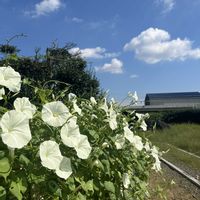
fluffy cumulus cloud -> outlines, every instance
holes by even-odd
[[[100,59],[104,58],[108,58],[115,57],[119,55],[119,53],[111,53],[107,52],[105,48],[97,47],[93,48],[89,48],[81,49],[77,47],[71,49],[68,51],[72,54],[75,54],[80,53],[80,56],[84,58]]]
[[[26,11],[25,14],[28,15],[33,16],[31,17],[36,17],[44,15],[46,15],[59,9],[62,5],[61,0],[43,0],[39,2],[40,3],[35,4],[35,9],[32,11]]]
[[[173,11],[173,9],[175,5],[175,0],[156,0],[157,3],[161,5],[162,5],[163,9],[163,11],[162,11],[164,14],[170,12],[172,9]]]
[[[133,37],[131,41],[125,44],[124,49],[126,51],[132,51],[135,53],[135,57],[138,59],[150,64],[154,64],[163,61],[183,60],[188,59],[200,59],[200,48],[192,48],[192,43],[193,42],[188,39],[182,39],[178,38],[172,40],[170,35],[167,31],[160,29],[154,28],[150,28],[140,33],[137,37]]]
[[[107,63],[100,67],[96,67],[96,69],[95,67],[96,71],[107,72],[114,74],[119,74],[123,73],[123,62],[116,58],[113,58],[111,61],[111,63]]]

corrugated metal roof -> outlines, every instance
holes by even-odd
[[[147,98],[151,99],[164,98],[200,98],[200,92],[179,92],[175,93],[152,93],[146,94],[145,100]]]

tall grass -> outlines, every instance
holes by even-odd
[[[147,136],[153,143],[157,143],[161,144],[159,146],[163,143],[167,144],[171,144],[177,147],[193,153],[200,156],[200,125],[196,124],[174,124],[176,125],[171,125],[171,127],[163,130],[157,130],[154,132],[149,132],[148,131]]]

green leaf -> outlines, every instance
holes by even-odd
[[[101,161],[102,163],[105,167],[104,166],[105,171],[105,175],[106,174],[110,176],[111,175],[110,170],[110,162],[107,160],[103,160]]]
[[[0,159],[4,157],[5,156],[5,152],[4,151],[0,151]]]
[[[86,193],[90,192],[88,191],[94,192],[93,185],[93,180],[90,180],[86,182],[82,181],[81,184],[81,186]]]
[[[79,192],[77,196],[76,200],[86,200],[86,197],[82,194]]]
[[[51,193],[52,193],[56,196],[62,197],[62,192],[59,186],[56,182],[57,181],[50,180],[48,183],[48,187]]]
[[[22,196],[23,198],[22,194],[25,193],[25,192],[27,188],[27,184],[25,178],[17,178],[17,180],[16,181],[12,181],[9,189],[12,194],[19,200],[22,200]]]
[[[75,190],[76,186],[75,185],[74,178],[72,177],[70,177],[68,178],[66,183],[67,183],[70,190],[73,191]]]
[[[95,130],[90,130],[88,131],[91,136],[96,140],[100,139],[99,138],[99,136]]]
[[[105,189],[110,192],[115,193],[115,188],[113,182],[109,181],[105,181],[104,184]]]
[[[31,162],[30,161],[27,157],[22,154],[21,154],[19,158],[19,161],[23,164],[27,165]]]
[[[43,169],[41,172],[43,173],[39,173],[35,174],[34,172],[30,174],[30,178],[32,182],[35,182],[33,183],[38,184],[45,181],[45,175]]]
[[[9,161],[9,159],[7,157],[3,157],[5,158],[0,159],[0,176],[4,177],[5,181],[7,177],[10,173],[11,169],[11,167]]]
[[[38,91],[37,92],[42,103],[47,103],[48,101],[48,97],[51,95],[52,91],[53,90],[45,89],[38,89]]]
[[[86,187],[88,191],[94,191],[93,188],[93,180],[90,180],[86,182]]]
[[[4,189],[1,185],[0,188],[0,200],[6,200],[6,192],[5,187]]]

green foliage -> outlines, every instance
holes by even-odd
[[[150,113],[150,118],[146,121],[149,126],[147,127],[152,128],[155,123],[157,124],[160,122],[164,122],[168,124],[183,123],[195,123],[200,124],[200,111],[198,110],[183,110],[181,111],[168,111],[154,112]]]
[[[12,194],[19,200],[22,200],[23,198],[23,193],[25,193],[27,189],[27,186],[25,177],[21,178],[16,177],[18,178],[16,180],[11,182],[10,187],[9,189]]]
[[[5,181],[7,177],[10,173],[11,169],[11,168],[9,160],[7,157],[3,157],[5,158],[1,158],[0,161],[0,176],[4,177]]]
[[[0,186],[0,200],[6,200],[6,191],[4,187]]]
[[[39,50],[36,51],[36,55],[31,57],[17,56],[18,49],[14,46],[8,44],[4,45],[0,45],[0,54],[7,55],[0,60],[0,66],[3,66],[4,64],[8,65],[8,64],[21,74],[23,78],[28,78],[34,82],[35,86],[42,87],[44,83],[50,80],[57,80],[54,82],[50,82],[47,84],[45,84],[45,89],[50,89],[54,88],[55,95],[61,90],[65,90],[67,85],[68,92],[76,93],[78,96],[89,99],[91,95],[92,96],[97,97],[100,93],[99,82],[96,77],[93,71],[87,68],[87,62],[77,54],[78,55],[73,55],[68,52],[73,46],[69,44],[61,48],[55,46],[47,49],[45,55],[39,55]],[[29,91],[30,89],[27,85],[22,87],[21,96],[26,96],[32,98],[34,97],[34,93]]]
[[[27,120],[30,126],[32,137],[28,143],[21,148],[14,149],[9,147],[1,136],[0,145],[0,198],[5,199],[11,199],[14,197],[20,200],[38,199],[91,200],[95,199],[110,200],[115,200],[122,199],[126,200],[133,199],[143,199],[147,198],[147,184],[149,176],[149,172],[155,163],[155,158],[152,153],[153,149],[151,143],[149,149],[145,148],[144,144],[148,141],[145,137],[139,138],[142,146],[140,150],[130,138],[130,133],[133,141],[137,134],[136,130],[140,125],[134,112],[130,115],[124,115],[120,108],[113,102],[108,103],[105,98],[96,100],[96,102],[82,98],[74,97],[76,101],[64,98],[69,93],[60,91],[54,96],[56,88],[47,89],[44,87],[39,87],[32,82],[25,80],[22,83],[30,86],[34,95],[34,99],[38,100],[36,105],[37,110],[32,119]],[[71,116],[65,120],[66,125],[73,116],[77,119],[77,125],[81,134],[87,137],[91,150],[88,157],[84,159],[77,154],[76,149],[65,145],[61,135],[61,127],[51,126],[41,117],[43,105],[54,101],[62,101],[69,110]],[[55,173],[58,168],[54,169],[47,168],[41,161],[40,148],[41,143],[50,140],[57,143],[62,154],[65,158],[70,158],[72,169],[72,173],[69,177],[65,179]],[[1,108],[0,117],[9,111],[5,108],[16,109],[9,101],[4,100],[4,104]],[[124,138],[124,144],[119,149],[117,146],[117,134]],[[5,94],[7,100],[16,98],[17,97],[10,92]],[[125,126],[129,131],[129,137],[125,135]],[[7,132],[5,133],[0,123],[2,130],[1,134],[5,134],[10,131],[8,126]],[[82,111],[78,114],[77,106]],[[15,130],[15,124],[10,128]],[[25,112],[23,109],[16,112]],[[130,127],[127,121],[131,121]],[[117,124],[113,129],[113,123]],[[128,179],[124,178],[127,173]]]

